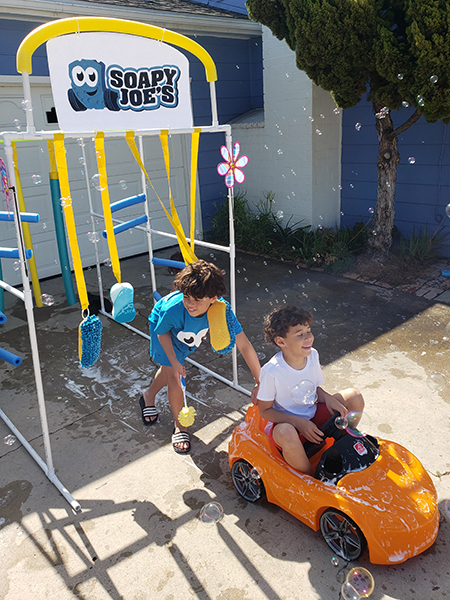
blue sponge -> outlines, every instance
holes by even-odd
[[[110,297],[113,304],[112,315],[113,319],[120,323],[126,323],[131,321],[136,317],[136,312],[133,303],[134,293],[134,289],[132,285],[128,283],[115,283],[110,290]]]
[[[84,319],[79,326],[79,355],[81,367],[86,368],[93,366],[99,357],[101,348],[102,323],[96,315],[91,315]]]

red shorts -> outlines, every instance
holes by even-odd
[[[311,420],[316,426],[320,428],[331,416],[327,408],[325,403],[318,403],[316,412],[314,416]],[[277,423],[272,423],[271,427],[265,430],[267,434],[271,440],[280,451],[282,450],[280,446],[274,441],[273,436],[273,430],[276,424]],[[306,442],[306,438],[299,433],[299,438],[302,443]]]

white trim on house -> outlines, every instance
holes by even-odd
[[[119,6],[72,1],[68,2],[57,2],[50,0],[2,0],[0,7],[0,15],[3,19],[34,21],[43,23],[52,20],[77,16],[86,16],[120,18],[139,21],[150,22],[157,26],[163,26],[185,34],[192,33],[224,37],[237,37],[244,38],[261,35],[262,29],[261,24],[245,19],[235,19],[223,17],[214,17],[206,15],[169,12],[171,11],[142,10],[124,5],[123,7]]]

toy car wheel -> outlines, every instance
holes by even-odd
[[[241,459],[233,464],[231,471],[232,479],[237,492],[246,500],[250,502],[255,502],[265,495],[264,485],[255,468],[245,460]]]
[[[364,536],[358,527],[350,518],[340,511],[333,509],[328,509],[321,515],[320,522],[320,530],[325,541],[335,554],[347,561],[353,561],[359,558],[363,553],[366,547],[366,541]]]

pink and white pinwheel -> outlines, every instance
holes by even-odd
[[[248,164],[248,157],[244,155],[238,158],[240,150],[240,145],[237,141],[233,147],[233,152],[231,157],[227,146],[222,146],[220,151],[223,158],[226,162],[220,163],[217,167],[218,174],[225,177],[225,185],[229,188],[233,188],[235,181],[240,184],[244,182],[245,178],[244,172],[240,170]]]

